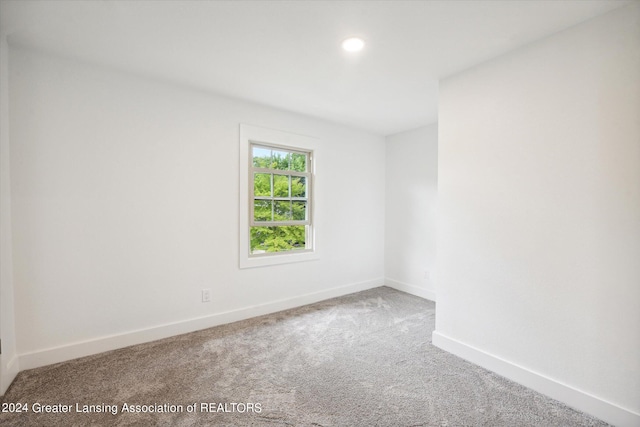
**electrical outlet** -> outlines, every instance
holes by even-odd
[[[424,273],[424,279],[430,279],[430,272],[427,270],[425,270]]]
[[[203,289],[202,292],[202,302],[211,302],[211,290],[209,289]]]

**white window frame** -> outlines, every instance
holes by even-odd
[[[288,170],[267,169],[256,167],[250,162],[249,167],[249,181],[254,178],[254,174],[270,174],[272,177],[271,187],[273,191],[273,175],[305,177],[305,181],[306,193],[304,197],[278,197],[272,194],[269,196],[256,196],[254,192],[254,187],[249,182],[250,201],[259,200],[267,200],[276,201],[280,200],[297,201],[307,201],[306,220],[272,221],[255,221],[254,210],[254,203],[250,203],[250,210],[249,217],[251,226],[283,226],[312,225],[311,215],[313,203],[311,190],[313,177],[309,167],[313,159],[313,152],[291,147],[279,145],[269,144],[262,142],[250,141],[250,154],[254,147],[259,147],[269,149],[283,150],[291,153],[304,154],[306,159],[307,171],[303,172]],[[289,179],[289,193],[291,190],[291,182]]]
[[[317,156],[317,140],[312,137],[250,125],[240,124],[240,155],[239,192],[240,198],[239,215],[239,268],[250,268],[313,260],[318,259],[316,236],[317,232],[317,216],[315,190],[315,163]],[[308,177],[307,187],[308,201],[307,221],[284,221],[269,223],[253,222],[253,176],[254,171],[251,154],[253,144],[262,146],[264,145],[291,151],[305,152],[309,153],[307,173],[298,173],[291,171],[281,171],[291,175],[302,175]],[[268,226],[287,225],[307,225],[306,249],[293,251],[258,254],[250,254],[250,229],[252,225]]]

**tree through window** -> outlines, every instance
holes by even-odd
[[[290,147],[279,146],[255,142],[251,142],[250,147],[251,165],[249,169],[250,203],[250,255],[257,255],[282,252],[309,250],[311,246],[311,195],[310,187],[312,174],[310,169],[312,152]]]

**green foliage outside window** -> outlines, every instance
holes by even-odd
[[[306,155],[302,153],[289,152],[267,149],[269,148],[254,147],[253,154],[253,166],[255,167],[280,170],[288,170],[300,172],[307,172],[306,161]]]
[[[255,146],[253,150],[253,167],[272,170],[253,174],[254,196],[254,222],[289,221],[307,221],[307,178],[303,176],[291,175],[286,172],[307,172],[307,154],[291,152]],[[252,226],[250,232],[250,239],[251,253],[292,251],[306,248],[306,225],[298,225],[270,226]],[[278,198],[285,198],[289,200],[274,200]]]
[[[306,231],[306,226],[282,226],[260,227],[251,227],[251,253],[263,252],[275,252],[288,251],[300,249],[305,249],[306,245],[305,239]]]

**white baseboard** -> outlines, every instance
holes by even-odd
[[[451,338],[435,330],[432,336],[433,344],[444,350],[478,365],[543,394],[564,403],[569,406],[591,415],[619,427],[640,427],[640,414],[631,411],[540,374]]]
[[[0,387],[0,396],[3,396],[6,391],[9,387],[19,372],[19,361],[18,357],[14,355],[9,361],[5,363],[4,359],[1,360],[4,365],[1,370]]]
[[[435,292],[424,288],[413,285],[408,284],[388,278],[385,278],[385,282],[386,286],[420,297],[428,300],[436,302],[436,296]]]
[[[31,369],[95,354],[191,332],[297,307],[385,285],[383,279],[371,280],[328,289],[303,295],[239,309],[138,330],[98,338],[56,347],[25,353],[19,355],[19,365],[22,370]]]

